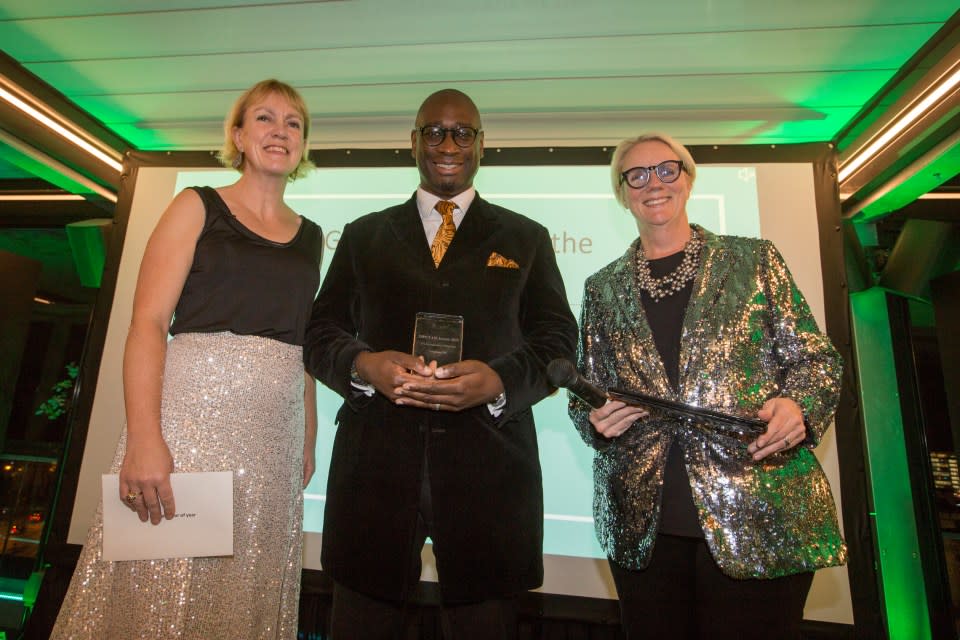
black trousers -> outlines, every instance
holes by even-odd
[[[419,638],[420,611],[408,604],[381,600],[353,591],[337,583],[334,587],[330,640],[415,640]],[[517,611],[515,597],[501,600],[490,600],[477,603],[442,604],[439,614],[443,638],[447,640],[515,640],[517,636]]]
[[[331,615],[331,640],[413,640],[418,638],[417,627],[420,616],[410,603],[381,600],[352,590],[335,582]],[[479,602],[459,603],[442,602],[440,612],[441,629],[445,640],[515,640],[517,635],[518,615],[516,598],[510,597]],[[416,535],[411,546],[409,560],[410,591],[419,578],[421,570],[420,552],[433,527],[433,514],[427,463],[425,458]],[[442,567],[438,566],[441,595],[443,575]]]
[[[799,640],[804,606],[814,573],[804,573],[773,579],[732,579],[721,572],[702,539],[659,534],[650,565],[643,571],[627,570],[610,560],[610,566],[620,599],[621,619],[627,640],[654,639],[724,639],[735,640],[758,639]]]

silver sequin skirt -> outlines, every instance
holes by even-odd
[[[51,637],[58,639],[132,640],[137,639],[289,639],[296,638],[301,569],[303,496],[302,491],[304,425],[302,348],[266,338],[219,333],[178,335],[168,343],[163,389],[162,414],[163,435],[173,455],[176,471],[234,471],[234,555],[230,557],[114,562],[101,561],[102,516],[99,508]],[[119,471],[125,449],[125,437],[121,437],[111,471]]]

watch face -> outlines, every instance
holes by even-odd
[[[351,383],[363,386],[366,386],[368,383],[360,377],[356,367],[356,361],[351,365],[350,374],[350,379]]]

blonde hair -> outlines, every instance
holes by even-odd
[[[666,134],[652,132],[626,139],[619,143],[613,154],[611,162],[611,181],[614,194],[618,203],[625,209],[629,209],[629,204],[624,194],[625,185],[620,183],[620,176],[625,169],[621,165],[626,154],[636,145],[648,141],[658,141],[668,146],[678,157],[682,161],[684,170],[689,175],[689,182],[692,189],[696,176],[696,164],[687,148]]]
[[[303,151],[300,161],[295,169],[287,178],[291,182],[306,175],[314,166],[309,159],[308,140],[310,124],[310,116],[305,102],[297,90],[284,82],[271,78],[259,82],[248,89],[236,100],[224,121],[224,143],[218,154],[219,161],[226,167],[234,168],[242,173],[244,162],[241,151],[236,147],[233,135],[234,128],[242,128],[244,116],[249,107],[256,102],[272,94],[276,94],[287,100],[297,111],[303,121]]]

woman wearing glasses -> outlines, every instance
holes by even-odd
[[[597,410],[571,398],[569,413],[585,441],[595,448],[595,519],[598,538],[607,553],[621,603],[622,622],[628,638],[798,638],[805,600],[815,569],[844,563],[846,555],[828,482],[812,452],[830,421],[838,399],[842,361],[826,336],[822,334],[778,251],[769,241],[717,235],[688,221],[686,206],[696,175],[696,166],[687,149],[664,134],[650,134],[622,141],[612,157],[612,177],[616,199],[635,216],[639,235],[623,256],[587,279],[583,300],[578,364],[582,374],[604,388],[617,387],[742,417],[760,418],[766,427],[753,433],[737,433],[706,420],[681,418],[612,400]]]

